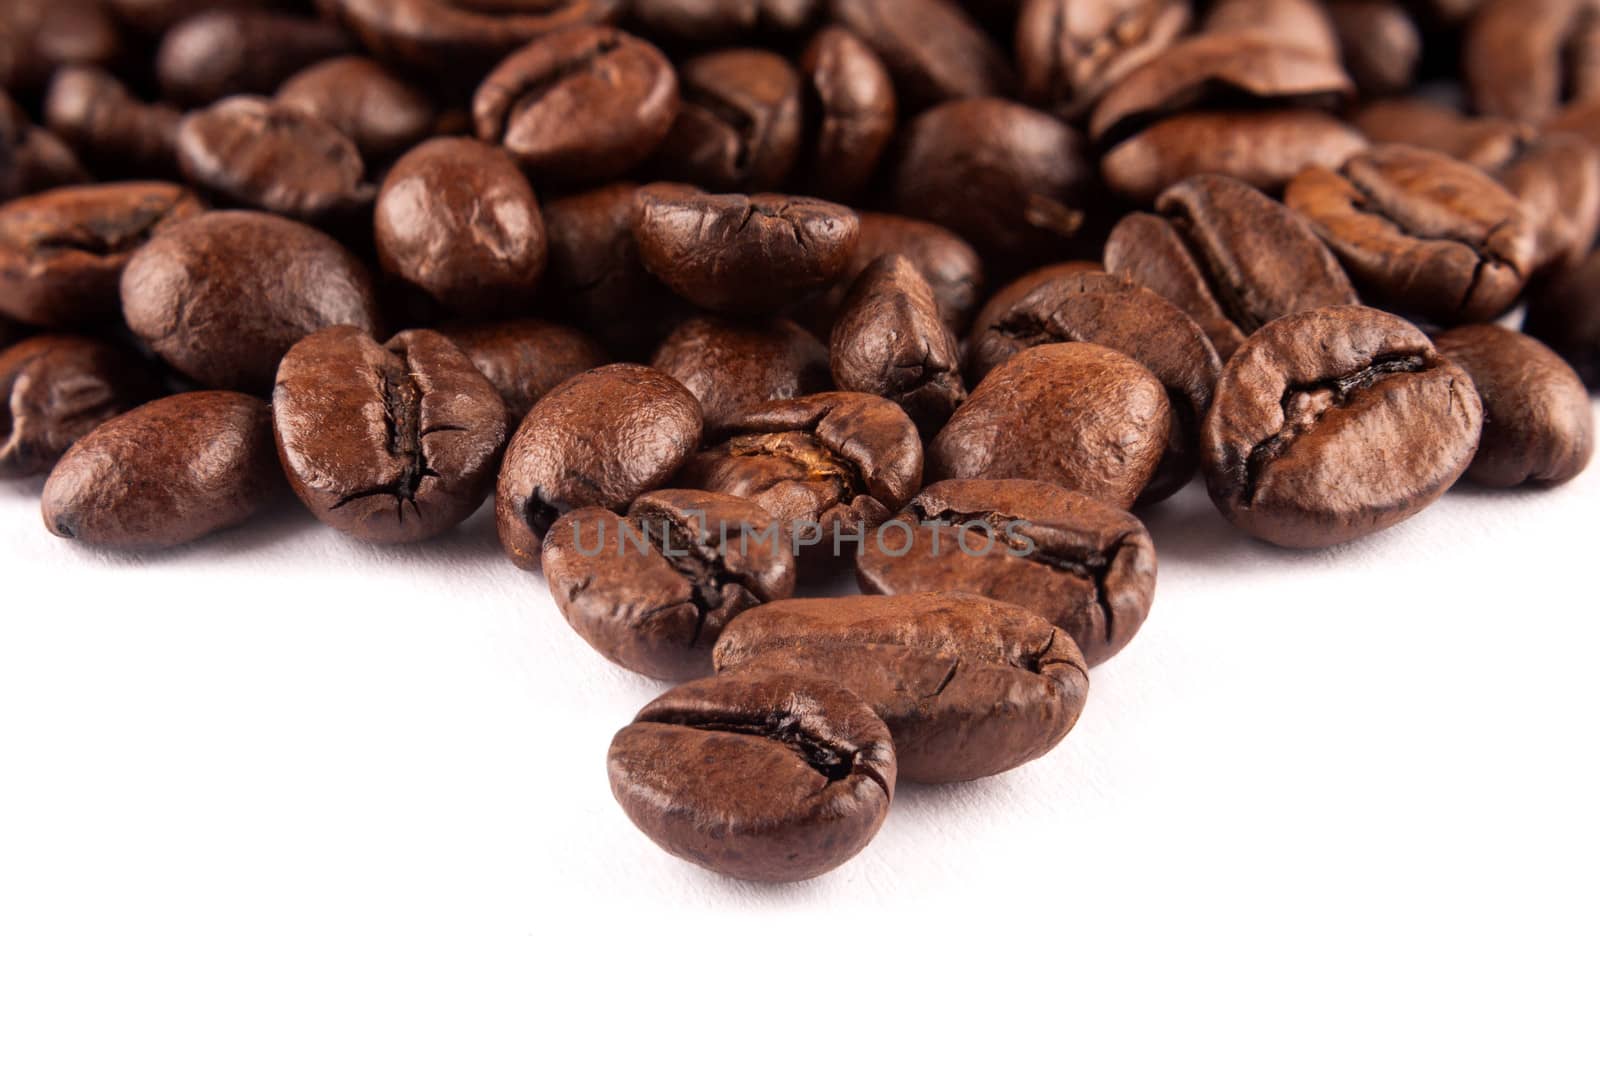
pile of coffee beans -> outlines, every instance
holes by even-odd
[[[1051,751],[1082,714],[1091,669],[1127,647],[1152,609],[1157,551],[1139,517],[1197,477],[1241,532],[1290,549],[1332,546],[1402,523],[1465,478],[1490,487],[1553,486],[1579,475],[1594,450],[1590,387],[1600,386],[1600,5],[1589,0],[202,0],[7,0],[0,16],[0,478],[41,477],[47,529],[104,550],[178,546],[292,502],[352,539],[399,545],[450,531],[489,499],[509,560],[542,575],[567,622],[603,657],[677,684],[614,737],[607,766],[627,816],[668,852],[736,878],[789,881],[828,872],[871,842],[901,781],[949,783],[1002,773]],[[852,570],[864,596],[826,596]]]

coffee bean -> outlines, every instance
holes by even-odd
[[[531,41],[565,27],[609,21],[619,5],[617,0],[552,0],[536,3],[454,0],[319,0],[319,9],[346,28],[377,58],[449,77],[461,77],[474,82],[496,62]]]
[[[1005,54],[970,18],[959,5],[948,0],[901,0],[895,3],[882,3],[877,0],[830,0],[830,17],[860,37],[884,62],[892,74],[900,97],[914,110],[952,99],[1004,95],[1010,91],[1015,81]]]
[[[390,171],[379,194],[374,220],[374,235],[382,269],[417,287],[446,307],[465,314],[495,314],[525,306],[544,272],[547,250],[543,219],[532,187],[503,150],[466,138],[441,138],[427,141],[405,154]]]
[[[1201,175],[1169,188],[1155,202],[1159,215],[1136,213],[1126,216],[1112,232],[1105,250],[1106,270],[1126,276],[1165,297],[1191,317],[1204,330],[1223,360],[1230,358],[1245,338],[1267,323],[1295,311],[1359,302],[1355,291],[1340,264],[1300,216],[1242,182],[1219,175]]]
[[[86,182],[90,179],[71,149],[55,134],[32,124],[25,113],[4,93],[0,91],[0,202],[61,186]]]
[[[885,397],[902,407],[921,431],[930,432],[942,425],[967,395],[961,377],[958,342],[941,320],[932,289],[908,258],[887,254],[866,269],[851,288],[829,341],[832,378],[837,388]]]
[[[241,394],[221,391],[187,393],[156,400],[105,422],[75,443],[55,467],[43,490],[42,506],[45,525],[51,533],[92,546],[132,550],[174,547],[246,521],[277,494],[283,481],[273,449],[270,411],[263,401]]]
[[[369,163],[390,159],[424,140],[437,126],[437,109],[431,100],[415,86],[399,78],[371,59],[359,56],[340,56],[310,66],[281,84],[275,96],[279,103],[308,113],[328,123],[351,140]]]
[[[860,38],[839,26],[829,26],[816,34],[799,62],[816,113],[812,120],[815,130],[808,167],[807,188],[828,199],[844,199],[860,192],[870,180],[894,132],[898,114],[891,78],[880,60]]]
[[[711,673],[711,649],[730,620],[756,605],[792,595],[795,582],[794,560],[789,544],[772,535],[774,518],[754,502],[724,495],[686,490],[661,490],[638,497],[623,518],[604,508],[583,508],[567,513],[553,524],[542,547],[542,567],[555,601],[569,623],[590,645],[618,665],[660,679],[683,679]]]
[[[1339,172],[1315,167],[1298,176],[1286,192],[1286,204],[1301,213],[1337,255],[1370,302],[1447,323],[1489,320],[1503,313],[1517,299],[1535,264],[1535,232],[1516,198],[1479,170],[1438,153],[1401,145],[1385,145],[1353,158]]]
[[[1582,383],[1572,368],[1537,340],[1496,325],[1458,327],[1434,339],[1439,354],[1466,370],[1483,403],[1484,415],[1482,440],[1466,476],[1475,482],[1500,488],[1525,484],[1556,485],[1573,479],[1587,467],[1594,449],[1593,411]]]
[[[1198,425],[1209,407],[1221,360],[1194,320],[1154,292],[1124,278],[1093,271],[1067,273],[1044,283],[1019,300],[983,333],[974,335],[970,342],[969,378],[978,382],[1021,352],[1055,342],[1083,342],[1101,345],[1133,358],[1154,374],[1166,389],[1172,410],[1171,435],[1161,465],[1142,497],[1146,503],[1168,497],[1190,481],[1198,465]]]
[[[556,519],[566,511],[592,505],[620,512],[642,494],[665,485],[699,445],[702,429],[699,405],[691,393],[668,376],[651,368],[616,363],[577,375],[549,392],[531,409],[507,447],[496,494],[496,521],[502,547],[520,568],[538,569],[541,541]]]
[[[811,20],[819,0],[632,0],[628,7],[628,17],[654,34],[674,41],[693,42],[718,42],[740,39],[756,33],[792,33],[800,30]]]
[[[102,176],[113,174],[126,177],[171,177],[177,173],[175,146],[180,115],[176,108],[161,104],[147,104],[135,97],[113,76],[93,67],[66,67],[57,72],[51,83],[43,105],[47,125],[68,144],[79,157],[90,162]]]
[[[329,325],[351,325],[370,335],[376,328],[377,310],[367,274],[352,256],[324,234],[288,219],[252,212],[211,212],[161,228],[129,261],[121,282],[122,303],[128,327],[173,367],[204,386],[236,388],[264,395],[271,390],[280,358],[299,340]]]
[[[756,314],[776,311],[835,281],[846,268],[858,236],[858,221],[853,211],[830,202],[776,194],[740,195],[711,195],[687,186],[659,183],[638,189],[633,230],[643,264],[678,294],[709,311]]]
[[[1547,344],[1572,366],[1591,389],[1600,389],[1600,301],[1594,300],[1594,294],[1600,291],[1600,252],[1592,252],[1575,266],[1560,269],[1536,286],[1531,296],[1525,328],[1529,334]]]
[[[1108,660],[1128,644],[1148,615],[1155,590],[1156,553],[1148,533],[1136,517],[1086,496],[1047,483],[1024,480],[960,480],[937,483],[924,489],[902,513],[865,542],[857,559],[857,578],[863,592],[892,595],[926,592],[968,592],[1028,608],[1067,633],[1080,648],[1089,667]]]
[[[1072,127],[1049,115],[1002,99],[976,99],[947,103],[923,113],[909,125],[893,180],[892,196],[896,211],[937,223],[960,235],[987,256],[1028,265],[1057,258],[1083,224],[1083,210],[1091,204],[1094,181],[1081,136]]]
[[[1532,125],[1502,118],[1465,115],[1453,107],[1421,96],[1374,102],[1359,110],[1351,121],[1375,144],[1406,144],[1442,153],[1487,170],[1498,169],[1519,154],[1538,133]]]
[[[1465,371],[1439,356],[1424,334],[1399,318],[1365,307],[1336,307],[1285,316],[1256,333],[1224,368],[1202,435],[1204,466],[1210,495],[1227,519],[1251,535],[1286,547],[1315,548],[1343,543],[1394,525],[1415,514],[1442,495],[1467,468],[1479,443],[1483,409]]]
[[[744,412],[769,402],[827,391],[832,388],[827,348],[804,330],[787,320],[752,322],[701,316],[684,321],[657,350],[650,365],[680,381],[701,403],[706,434],[716,436],[735,424]]]
[[[179,186],[154,182],[132,182],[85,186],[68,186],[0,205],[0,312],[26,324],[60,328],[115,316],[118,305],[118,279],[139,247],[204,211],[197,198]]]
[[[1423,51],[1423,38],[1410,14],[1403,4],[1390,0],[1334,0],[1327,9],[1339,36],[1339,51],[1344,65],[1363,96],[1385,96],[1403,92],[1413,84]]]
[[[719,439],[690,459],[676,481],[679,486],[732,495],[756,501],[779,521],[782,537],[793,545],[813,549],[804,555],[818,559],[834,555],[836,547],[875,528],[906,504],[922,483],[923,450],[915,427],[903,410],[891,402],[865,393],[831,392],[772,402],[748,409],[723,429]]]
[[[72,444],[99,425],[157,395],[157,382],[144,361],[93,339],[72,335],[39,335],[0,351],[0,480],[47,474]]]
[[[1201,36],[1246,35],[1280,46],[1296,49],[1332,61],[1340,59],[1340,42],[1336,28],[1324,4],[1316,0],[1218,0],[1210,5],[1200,26]]]
[[[656,165],[665,177],[718,190],[778,188],[791,171],[799,156],[802,133],[802,98],[798,72],[779,54],[750,49],[736,49],[698,56],[679,67],[681,107],[657,155]]]
[[[887,813],[896,780],[895,751],[884,723],[856,695],[823,678],[767,671],[688,682],[647,705],[612,741],[607,762],[612,791],[630,820],[666,852],[724,875],[762,882],[796,882],[828,872],[860,852],[877,832]]]
[[[221,10],[197,14],[173,26],[165,35],[156,58],[156,73],[165,96],[182,105],[202,106],[232,95],[272,93],[291,75],[319,61],[346,51],[350,41],[336,25],[314,19],[271,11]]]
[[[1461,69],[1478,112],[1537,123],[1552,117],[1564,99],[1587,101],[1600,98],[1600,42],[1594,5],[1586,0],[1488,0],[1468,25],[1462,46]]]
[[[605,352],[586,334],[563,324],[534,319],[521,319],[443,325],[437,330],[460,349],[494,387],[506,406],[509,432],[514,432],[532,406],[555,386],[576,375],[610,362]]]
[[[1084,117],[1108,88],[1171,45],[1188,26],[1191,5],[1181,0],[1023,0],[1017,20],[1015,48],[1024,99],[1072,121]]]
[[[479,87],[472,105],[478,138],[503,145],[518,162],[538,177],[573,183],[601,181],[622,175],[647,158],[666,135],[678,111],[677,79],[671,64],[651,43],[607,27],[578,26],[543,36],[504,60]]]
[[[45,84],[56,69],[71,64],[104,64],[113,61],[123,46],[116,24],[99,0],[8,0],[0,16],[0,89],[27,93]]]
[[[1521,203],[1526,217],[1535,228],[1534,270],[1577,264],[1593,247],[1600,232],[1600,150],[1579,135],[1551,132],[1531,142],[1494,173],[1497,178]]]
[[[1052,344],[1019,353],[984,379],[931,444],[928,453],[929,480],[1025,478],[1050,482],[1091,496],[1118,508],[1129,508],[1151,482],[1171,438],[1174,416],[1163,385],[1153,374],[1128,356],[1096,344]]]
[[[974,320],[971,332],[971,338],[983,337],[1021,301],[1046,284],[1058,279],[1085,272],[1100,272],[1100,262],[1084,260],[1072,260],[1047,265],[1018,276],[995,292],[983,306]]]
[[[933,290],[944,322],[958,336],[964,332],[980,300],[985,285],[983,263],[973,247],[948,229],[925,221],[891,214],[864,212],[859,214],[860,234],[849,264],[841,278],[829,290],[810,301],[798,312],[800,320],[820,336],[828,336],[846,295],[860,273],[882,255],[899,254],[911,260]]]
[[[1048,753],[1065,737],[1079,717],[1088,693],[1088,670],[1071,637],[1025,608],[964,593],[921,593],[889,597],[872,596],[782,601],[752,609],[728,625],[713,654],[722,678],[738,678],[746,671],[794,672],[824,676],[860,695],[885,722],[893,738],[902,780],[937,783],[969,780],[1005,772]]]
[[[548,243],[548,264],[544,287],[549,295],[549,312],[570,317],[619,355],[638,358],[649,352],[687,310],[667,288],[644,268],[632,231],[637,185],[616,183],[545,203],[543,211]]]

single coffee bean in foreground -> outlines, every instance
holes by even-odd
[[[689,186],[658,182],[638,189],[633,231],[644,266],[681,296],[708,310],[730,313],[757,314],[774,312],[833,283],[846,269],[860,229],[853,211],[826,201],[775,194],[708,194]]]
[[[1485,486],[1510,487],[1523,484],[1554,485],[1569,481],[1587,468],[1594,450],[1594,420],[1589,398],[1575,370],[1537,340],[1500,326],[1491,324],[1456,328],[1434,339],[1440,355],[1455,362],[1468,373],[1482,401],[1484,410],[1483,437],[1466,477]]]
[[[1286,316],[1257,332],[1224,368],[1202,436],[1203,462],[1210,495],[1226,518],[1251,535],[1285,547],[1314,548],[1341,544],[1397,524],[1435,501],[1463,474],[1477,450],[1483,422],[1483,408],[1467,372],[1440,356],[1419,329],[1394,316],[1365,307],[1336,307]]]
[[[508,320],[443,325],[437,330],[463,351],[499,394],[506,407],[509,432],[514,432],[532,406],[555,386],[576,375],[611,361],[597,343],[580,331],[564,324],[535,319]]]
[[[472,514],[487,496],[506,435],[506,412],[497,392],[460,350],[439,334],[425,330],[404,331],[383,346],[355,327],[339,326],[320,331],[297,343],[280,362],[273,397],[273,424],[278,450],[291,486],[316,518],[360,540],[383,544],[419,541],[448,530]]]
[[[1022,478],[1045,481],[1090,495],[1117,508],[1129,508],[1151,483],[1171,439],[1174,415],[1163,384],[1147,369],[1122,353],[1091,343],[1050,344],[1018,354],[984,379],[928,447],[928,480]]]
[[[829,392],[769,403],[747,410],[723,429],[720,437],[688,461],[676,483],[681,486],[753,499],[779,520],[781,536],[797,548],[811,547],[808,557],[827,557],[849,539],[871,531],[902,507],[922,484],[923,460],[921,441],[913,422],[899,406],[882,398],[861,393]]]
[[[1303,217],[1241,181],[1219,175],[1200,175],[1170,187],[1156,199],[1156,214],[1134,213],[1125,216],[1112,231],[1104,252],[1106,271],[1126,276],[1156,292],[1185,312],[1203,329],[1223,361],[1231,357],[1245,338],[1267,323],[1292,312],[1360,301],[1336,257],[1318,238]]]
[[[156,181],[63,187],[0,205],[0,313],[34,326],[72,328],[116,315],[119,280],[134,253],[153,237],[204,211],[197,197],[180,186]]]
[[[1062,740],[1077,721],[1088,694],[1088,668],[1069,635],[1025,608],[961,592],[780,601],[750,610],[727,626],[713,653],[718,672],[735,675],[746,670],[814,673],[831,679],[863,697],[890,728],[903,780],[935,783],[969,780],[1005,772],[1046,754]]]
[[[280,492],[283,480],[272,442],[271,413],[262,400],[234,392],[206,391],[180,394],[151,402],[105,422],[75,443],[52,471],[43,491],[42,508],[45,524],[52,534],[93,546],[130,550],[167,548],[194,541],[210,533],[245,522]]]
[[[659,490],[637,498],[623,517],[603,508],[582,508],[566,513],[551,528],[542,546],[542,567],[556,603],[571,626],[603,656],[629,669],[661,679],[691,678],[712,672],[711,649],[730,620],[756,605],[792,595],[795,582],[795,559],[785,539],[773,536],[775,519],[759,505],[736,497],[690,490]]]
[[[967,395],[962,381],[958,342],[942,321],[933,291],[909,258],[888,254],[865,269],[851,289],[833,329],[829,348],[833,381],[839,389],[880,395],[900,405],[924,433],[940,428]]]
[[[1489,320],[1505,312],[1518,299],[1536,264],[1536,233],[1518,200],[1494,179],[1473,167],[1441,154],[1404,145],[1384,145],[1354,157],[1338,171],[1318,167],[1305,170],[1287,187],[1285,203],[1305,216],[1318,235],[1333,249],[1370,302],[1444,324]]]
[[[265,396],[272,389],[279,360],[299,340],[330,325],[351,325],[370,335],[377,330],[377,307],[367,272],[349,252],[323,233],[291,220],[257,212],[210,212],[161,229],[133,256],[121,278],[122,304],[128,327],[174,368],[207,387],[236,389]]]
[[[753,671],[686,683],[650,703],[612,741],[607,761],[612,792],[633,823],[665,851],[723,875],[761,882],[796,882],[828,872],[860,852],[874,837],[887,814],[896,781],[896,755],[886,726],[860,697],[821,676]]]
[[[1090,667],[1111,658],[1133,638],[1149,613],[1156,583],[1156,551],[1147,530],[1134,516],[1079,493],[1035,480],[944,481],[924,488],[903,511],[865,542],[857,559],[857,576],[862,592],[891,595],[924,592],[960,592],[976,594],[1028,608],[1072,636]]]
[[[533,189],[505,151],[469,138],[440,138],[425,142],[400,157],[383,183],[374,214],[374,236],[382,269],[416,287],[445,307],[462,314],[485,315],[514,312],[526,306],[545,269],[547,246],[543,218]]]
[[[149,364],[137,356],[84,336],[47,334],[31,337],[0,352],[0,480],[47,474],[73,443],[106,421],[157,396],[160,387]]]
[[[679,381],[701,402],[706,435],[714,437],[735,424],[744,412],[771,402],[828,391],[832,388],[827,348],[809,333],[788,320],[732,320],[700,315],[683,323],[660,345],[650,364]]]
[[[514,563],[527,570],[538,569],[543,538],[560,515],[575,508],[594,506],[620,511],[645,492],[664,486],[700,444],[702,429],[700,406],[692,394],[672,378],[652,368],[614,363],[575,376],[546,394],[529,412],[507,447],[496,490],[496,523],[501,544]]]

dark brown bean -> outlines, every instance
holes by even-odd
[[[707,436],[717,436],[736,423],[744,412],[769,402],[827,391],[832,387],[827,348],[806,331],[786,320],[751,322],[700,316],[685,321],[659,346],[650,365],[680,381],[701,403]]]
[[[1405,6],[1393,0],[1334,0],[1327,9],[1338,34],[1342,61],[1363,96],[1385,96],[1403,92],[1413,84],[1423,52],[1423,37]]]
[[[871,178],[893,134],[897,119],[896,99],[888,71],[870,48],[851,32],[835,25],[818,32],[799,61],[815,111],[806,186],[824,198],[843,199],[858,194]]]
[[[655,165],[665,177],[718,190],[770,190],[779,187],[794,168],[799,156],[803,131],[801,87],[798,72],[781,55],[753,49],[736,49],[697,56],[679,67],[681,107],[657,154]]]
[[[99,425],[157,395],[157,383],[147,364],[137,357],[90,338],[72,335],[42,335],[28,338],[0,352],[0,480],[47,474],[72,444]]]
[[[333,126],[353,142],[369,163],[391,159],[425,139],[434,129],[438,120],[436,105],[415,86],[399,78],[368,57],[340,56],[315,64],[286,80],[276,92],[277,102],[309,113]]]
[[[156,73],[165,96],[180,105],[199,106],[239,94],[272,94],[291,74],[349,49],[350,39],[333,23],[275,11],[221,10],[199,13],[173,26],[165,35],[155,59]]]
[[[914,109],[953,99],[1004,95],[1012,89],[1015,81],[1005,54],[970,18],[959,5],[948,0],[903,0],[887,4],[876,0],[830,0],[830,16],[865,41],[890,69],[900,96]]]
[[[0,14],[0,89],[25,92],[42,86],[56,69],[71,64],[103,65],[116,59],[123,46],[117,26],[99,0],[8,0]]]
[[[1591,389],[1600,389],[1600,303],[1593,294],[1600,292],[1600,251],[1591,253],[1575,266],[1558,270],[1535,287],[1530,299],[1526,325],[1526,332],[1547,344],[1572,366]]]
[[[1186,0],[1024,0],[1018,15],[1015,46],[1023,96],[1034,105],[1074,120],[1085,116],[1107,89],[1171,45],[1188,26],[1192,12]]]
[[[531,41],[565,27],[610,21],[619,5],[617,0],[475,0],[319,0],[320,9],[345,27],[377,58],[474,83],[497,61]]]
[[[807,303],[798,314],[800,320],[820,336],[828,336],[849,288],[864,269],[882,255],[897,254],[909,258],[933,289],[945,324],[957,335],[964,333],[981,298],[985,283],[984,266],[976,250],[967,242],[943,226],[898,215],[870,212],[859,213],[859,237],[849,265],[835,286]]]
[[[1540,124],[1554,115],[1564,100],[1588,101],[1600,98],[1600,25],[1595,6],[1588,0],[1487,0],[1468,25],[1462,48],[1461,67],[1478,112]]]
[[[0,202],[60,186],[87,182],[89,177],[72,150],[62,139],[52,132],[33,125],[23,111],[4,93],[0,91]]]
[[[79,157],[90,162],[102,176],[113,174],[126,177],[167,177],[177,175],[175,148],[180,115],[177,109],[164,104],[148,104],[136,98],[113,76],[93,67],[65,67],[53,77],[43,106],[47,125],[69,145]]]
[[[447,324],[437,330],[464,352],[497,391],[506,406],[509,431],[514,431],[534,404],[557,385],[572,377],[611,361],[597,343],[582,332],[562,324],[535,319],[519,319],[501,321]]]

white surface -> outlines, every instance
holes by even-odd
[[[1600,888],[1595,849],[1600,782],[1596,636],[1600,470],[1557,492],[1460,491],[1404,527],[1335,552],[1291,555],[1235,536],[1195,487],[1150,517],[1162,560],[1156,610],[1128,652],[1097,671],[1084,720],[1055,754],[1002,778],[953,788],[902,787],[878,841],[833,876],[769,890],[725,881],[667,857],[633,829],[610,798],[602,761],[610,735],[660,687],[606,664],[565,627],[541,583],[500,558],[487,509],[454,535],[410,550],[363,548],[296,512],[164,557],[114,559],[46,536],[36,516],[36,486],[0,485],[5,696],[0,721],[0,1064],[33,1065],[492,1064],[619,1056],[625,1062],[828,1062],[872,1056],[945,1062],[1594,1064],[1600,1055]]]

